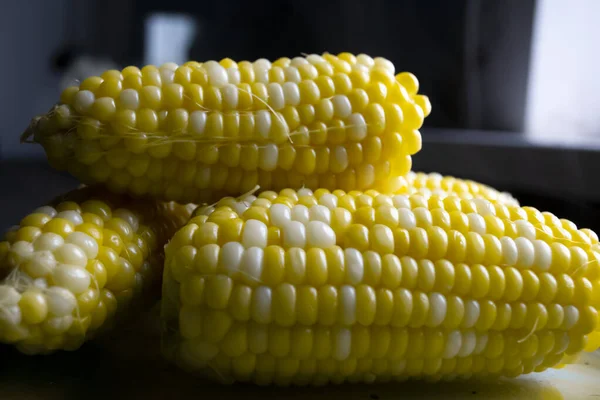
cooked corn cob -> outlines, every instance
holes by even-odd
[[[7,276],[0,282],[0,342],[15,344],[19,350],[28,354],[47,353],[60,349],[74,350],[90,337],[109,326],[132,306],[144,304],[144,300],[153,301],[160,290],[163,261],[163,246],[176,230],[184,224],[191,214],[191,208],[169,203],[145,202],[141,201],[132,203],[123,197],[102,194],[86,187],[70,193],[48,206],[40,207],[24,218],[19,225],[7,233],[4,241],[0,242],[0,266]]]
[[[410,378],[449,379],[476,376],[515,376],[556,366],[568,356],[599,347],[600,269],[598,262],[600,247],[596,234],[545,212],[481,198],[463,199],[453,195],[381,195],[374,191],[360,192],[293,190],[287,189],[277,193],[269,191],[237,201],[226,197],[213,206],[200,207],[186,226],[179,230],[167,247],[163,292],[164,352],[182,367],[226,382],[239,381],[281,385],[402,380]]]
[[[334,190],[395,189],[395,177],[405,175],[411,168],[411,156],[421,149],[420,128],[431,107],[426,96],[418,94],[418,81],[412,74],[404,72],[395,75],[394,65],[386,59],[343,53],[336,56],[329,54],[280,59],[272,63],[264,59],[237,63],[229,59],[202,63],[190,62],[180,66],[170,63],[162,66],[128,67],[121,71],[111,70],[98,77],[91,77],[63,92],[58,104],[48,113],[33,120],[23,137],[42,144],[51,164],[58,169],[66,169],[84,183],[105,183],[110,190],[183,202],[212,202],[226,195],[238,196],[259,185],[264,189],[280,190],[287,187],[327,188]]]

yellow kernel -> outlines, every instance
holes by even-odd
[[[85,78],[79,86],[79,91],[88,90],[94,92],[100,86],[103,81],[104,80],[100,77],[96,76]]]

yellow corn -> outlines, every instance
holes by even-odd
[[[87,187],[67,194],[49,205],[38,208],[21,220],[20,225],[13,228],[0,243],[0,272],[5,277],[0,283],[0,342],[15,344],[19,350],[28,354],[47,353],[57,350],[74,350],[81,346],[84,341],[110,326],[131,308],[155,301],[162,277],[163,247],[176,230],[184,224],[191,214],[191,208],[174,204],[141,201],[133,203],[124,197],[105,195]]]
[[[554,367],[575,353],[599,348],[600,268],[598,261],[600,248],[596,234],[546,212],[478,197],[468,199],[449,194],[382,195],[374,191],[356,192],[284,189],[279,193],[268,191],[240,200],[226,197],[213,206],[200,207],[188,224],[177,232],[167,247],[163,292],[164,352],[181,367],[227,382],[239,381],[263,384],[293,385],[400,380],[411,378],[448,379],[476,376],[515,376]]]
[[[226,195],[238,196],[259,185],[266,190],[280,190],[287,187],[301,187],[352,190],[377,189],[383,191],[396,190],[394,177],[405,175],[411,168],[411,156],[421,149],[420,127],[432,108],[426,96],[418,94],[418,81],[411,73],[396,73],[393,63],[381,58],[343,53],[279,59],[272,63],[264,59],[236,63],[229,59],[202,63],[190,62],[180,66],[170,63],[161,66],[127,67],[121,71],[111,70],[66,89],[55,107],[46,114],[33,120],[24,136],[42,144],[51,164],[58,169],[67,170],[84,183],[103,183],[112,190],[182,202],[214,201]]]

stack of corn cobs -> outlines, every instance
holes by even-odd
[[[163,353],[183,369],[226,382],[289,385],[519,375],[561,366],[583,351],[595,351],[600,345],[600,248],[597,235],[555,215],[519,205],[513,197],[476,182],[411,171],[411,157],[421,149],[420,127],[431,109],[428,97],[418,94],[418,79],[384,59],[344,53],[236,63],[230,59],[111,70],[66,89],[50,112],[33,120],[23,138],[42,145],[52,166],[67,171],[87,185],[33,211],[7,233],[0,247],[0,340],[30,354],[76,349],[118,321],[157,303],[162,291]]]

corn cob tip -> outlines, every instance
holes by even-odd
[[[59,349],[73,350],[82,345],[84,341],[107,329],[131,307],[140,307],[152,298],[159,282],[163,263],[162,245],[190,215],[191,207],[147,201],[132,201],[124,196],[103,195],[94,188],[83,188],[59,197],[48,205],[38,208],[21,220],[20,224],[9,231],[0,243],[0,342],[13,344],[21,351],[27,354],[49,353]]]

